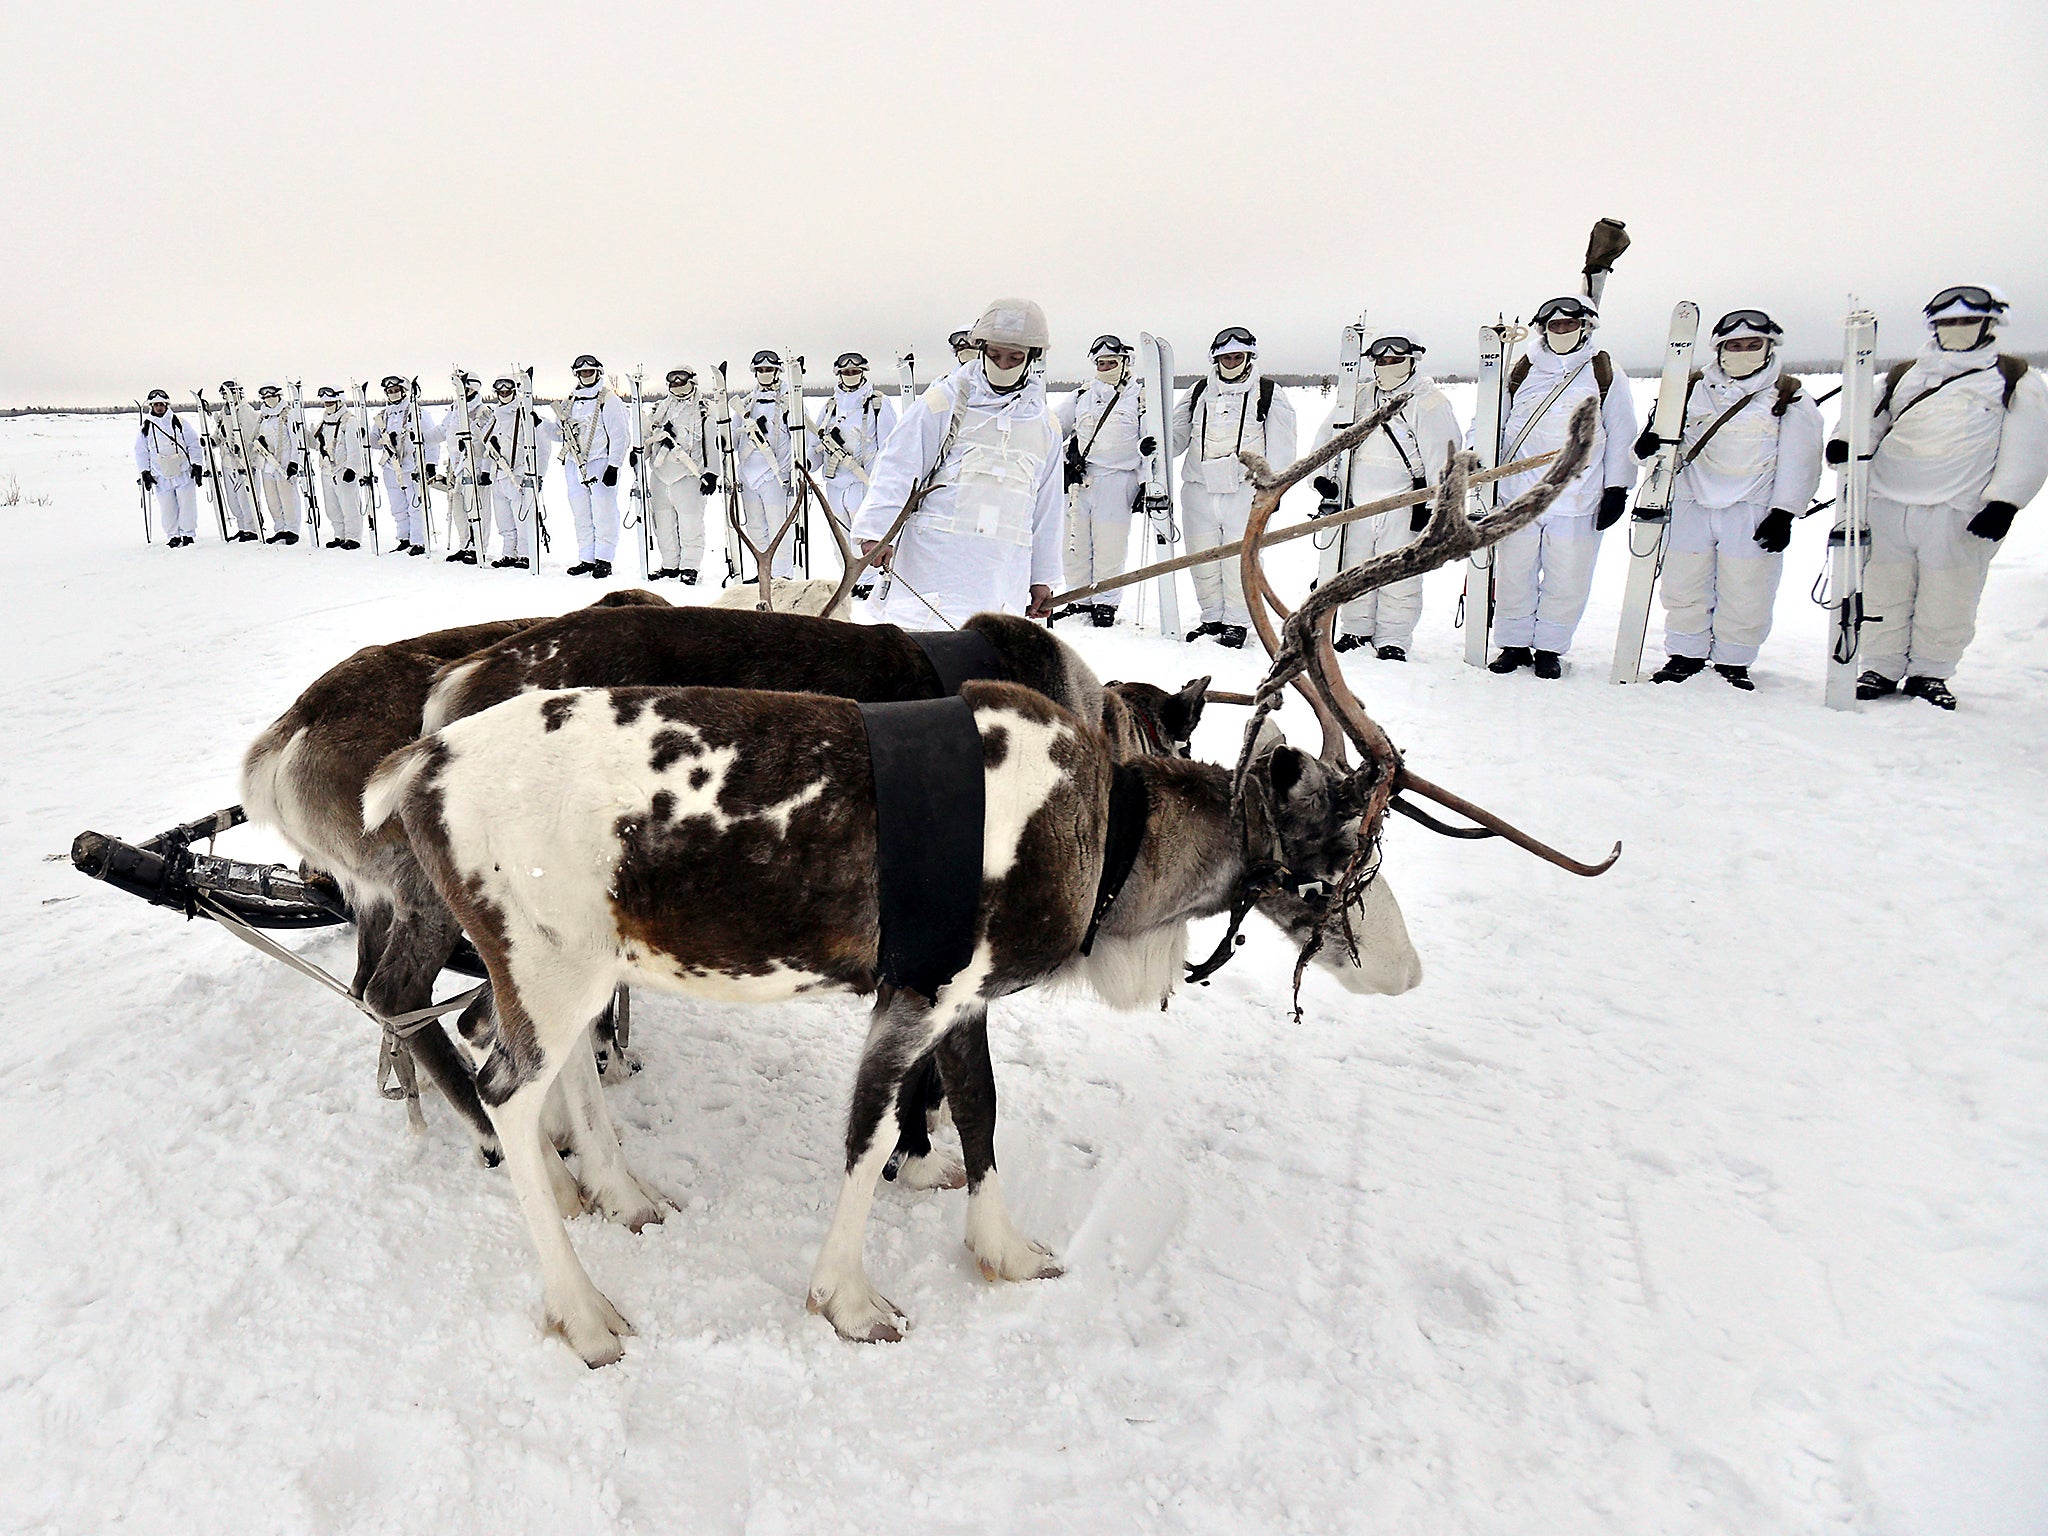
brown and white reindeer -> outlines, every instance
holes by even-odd
[[[990,1001],[1056,978],[1080,979],[1118,1006],[1157,1006],[1178,978],[1191,919],[1256,906],[1302,944],[1302,955],[1359,991],[1401,992],[1419,982],[1419,966],[1385,882],[1372,877],[1393,769],[1377,759],[1355,773],[1287,745],[1268,727],[1249,732],[1238,770],[1159,756],[1132,761],[1145,819],[1131,874],[1104,912],[1097,907],[1118,768],[1101,730],[1034,691],[996,682],[962,688],[981,745],[985,810],[972,958],[932,995],[882,986],[876,790],[860,708],[831,698],[690,688],[592,688],[520,695],[401,749],[376,770],[365,801],[366,823],[401,820],[422,866],[476,943],[492,978],[497,1027],[478,1076],[541,1261],[547,1319],[591,1366],[618,1359],[629,1326],[582,1269],[548,1190],[538,1129],[544,1097],[592,1013],[620,982],[734,1001],[766,1001],[839,990],[876,996],[847,1121],[845,1180],[809,1286],[809,1303],[849,1340],[899,1339],[908,1322],[869,1282],[861,1256],[866,1215],[894,1139],[883,1135],[909,1064],[934,1049],[968,1164],[967,1243],[988,1278],[1023,1280],[1060,1272],[1050,1251],[1016,1231],[1004,1205],[992,1150],[996,1103],[983,1034]],[[1466,462],[1454,463],[1437,502],[1425,544],[1439,563],[1533,521],[1588,458],[1593,421],[1583,414],[1545,481],[1476,528],[1466,520]],[[596,1173],[625,1202],[638,1190],[606,1119],[598,1134],[609,1162]],[[1370,420],[1332,441],[1339,452],[1377,424]],[[1320,459],[1263,482],[1284,489]],[[1384,562],[1358,589],[1393,577]]]

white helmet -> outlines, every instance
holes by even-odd
[[[1020,298],[997,299],[987,307],[969,334],[969,345],[995,345],[1041,352],[1049,346],[1049,334],[1044,312],[1036,302]]]

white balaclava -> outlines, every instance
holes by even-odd
[[[1960,352],[1974,350],[1987,344],[2004,317],[2008,306],[2003,291],[1989,286],[1966,285],[1944,290],[1925,306],[1924,313],[1938,345],[1944,351]]]
[[[999,368],[989,361],[985,352],[981,355],[984,374],[990,386],[999,392],[1007,392],[1016,388],[1022,381],[1029,368],[1030,357],[1028,349],[1024,360],[1012,368]]]

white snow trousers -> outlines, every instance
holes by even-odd
[[[1065,571],[1070,587],[1082,587],[1119,576],[1128,566],[1132,520],[1132,505],[1139,481],[1138,471],[1094,467],[1074,492],[1068,511],[1068,556]],[[1126,588],[1100,594],[1093,601],[1114,609],[1120,606]]]
[[[259,464],[255,475],[274,531],[298,532],[300,527],[300,503],[298,489],[293,479],[287,477],[281,468],[266,462]]]
[[[364,494],[361,480],[345,481],[331,471],[322,471],[323,503],[335,525],[329,531],[330,538],[351,541],[361,541],[364,518]]]
[[[489,495],[490,487],[480,487],[465,478],[451,483],[448,493],[449,545],[451,553],[468,550],[477,542],[476,534],[485,514],[482,498]],[[487,537],[484,548],[478,551],[479,561],[487,554]]]
[[[1501,647],[1524,647],[1566,654],[1588,601],[1594,568],[1602,540],[1592,513],[1545,518],[1494,545],[1495,643]]]
[[[1396,646],[1409,651],[1422,610],[1423,580],[1419,575],[1366,594],[1340,608],[1337,635],[1356,635],[1378,646]],[[1421,535],[1410,530],[1410,509],[1404,508],[1342,526],[1337,531],[1342,540],[1339,570],[1352,570],[1372,557],[1405,547]]]
[[[381,468],[387,504],[390,508],[396,540],[401,544],[425,546],[426,538],[426,520],[418,504],[416,483],[397,464],[387,463]]]
[[[701,569],[705,539],[705,498],[694,479],[680,479],[670,482],[650,477],[650,517],[661,570],[685,569],[695,571]]]
[[[1255,490],[1248,484],[1226,493],[1211,492],[1198,485],[1183,483],[1183,528],[1187,550],[1195,552],[1235,541],[1243,536]],[[1249,610],[1243,592],[1236,558],[1222,561],[1207,561],[1190,568],[1202,622],[1249,626]]]
[[[598,560],[610,563],[615,557],[619,528],[619,513],[616,486],[606,486],[600,478],[586,483],[571,462],[566,475],[567,493],[578,537],[579,562]]]
[[[748,536],[757,547],[763,548],[781,527],[790,510],[788,492],[772,481],[768,486],[759,488],[751,484],[742,484],[743,517]],[[796,573],[796,531],[793,526],[777,550],[771,574],[777,577],[793,577]]]
[[[1665,648],[1668,655],[1745,667],[1753,663],[1772,626],[1775,599],[1785,558],[1762,550],[1753,535],[1767,508],[1744,504],[1711,510],[1680,500],[1673,506],[1659,592],[1665,613]]]
[[[249,480],[241,473],[230,470],[224,474],[222,482],[229,511],[238,532],[261,533],[261,525],[257,517],[256,506]]]
[[[157,512],[158,525],[166,538],[192,536],[196,523],[197,489],[188,474],[169,479],[158,477],[151,493]]]
[[[1967,533],[1966,525],[1982,507],[1974,496],[1966,503],[1929,506],[1904,505],[1873,494],[1870,498],[1870,549],[1863,576],[1864,623],[1857,666],[1896,681],[1908,676],[1951,678],[1974,635],[1977,609],[1998,543]]]
[[[532,558],[533,548],[533,527],[530,507],[525,509],[528,514],[522,519],[524,488],[510,478],[495,480],[488,490],[497,528],[502,556]]]

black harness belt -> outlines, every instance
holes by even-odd
[[[980,680],[1006,680],[1001,658],[987,638],[977,630],[961,629],[950,631],[904,631],[905,635],[923,651],[939,678],[942,697],[956,694],[965,682]]]
[[[977,934],[982,880],[985,792],[983,747],[971,706],[955,696],[937,700],[859,705],[867,735],[876,799],[880,925],[879,980],[933,998],[972,958]]]
[[[1104,859],[1091,919],[1079,951],[1084,955],[1091,955],[1100,926],[1120,894],[1133,869],[1148,829],[1150,800],[1141,772],[1122,763],[1113,768],[1105,837]]]

